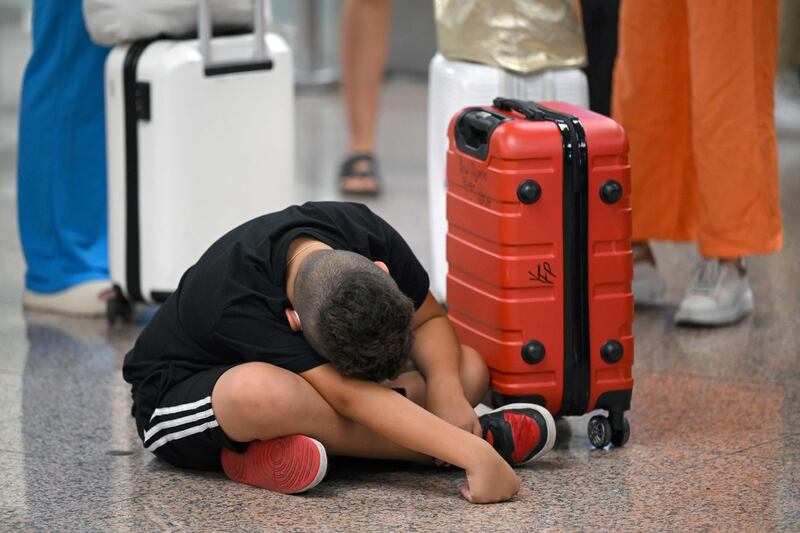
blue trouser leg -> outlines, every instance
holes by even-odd
[[[108,278],[106,172],[103,83],[103,66],[108,50],[90,42],[83,20],[80,0],[35,0],[33,18],[33,51],[26,68],[23,84],[20,114],[18,172],[18,207],[21,242],[27,265],[25,282],[28,289],[45,293],[55,292],[85,281]]]

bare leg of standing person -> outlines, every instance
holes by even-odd
[[[387,0],[345,0],[343,7],[341,29],[342,76],[341,85],[350,133],[347,157],[343,163],[340,172],[340,184],[343,192],[376,194],[380,186],[377,165],[375,158],[375,139],[380,93],[388,45],[391,2]]]

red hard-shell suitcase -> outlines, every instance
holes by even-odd
[[[594,416],[589,423],[589,440],[596,446],[625,444],[630,429],[623,413],[631,407],[633,346],[632,327],[633,315],[630,186],[627,139],[620,125],[604,116],[564,103],[536,103],[496,97],[493,106],[465,108],[454,117],[449,128],[447,214],[448,312],[462,343],[475,347],[485,358],[492,374],[494,403],[533,402],[546,406],[554,415],[581,415],[596,409],[608,410],[609,416]]]

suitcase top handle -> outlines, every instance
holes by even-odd
[[[267,54],[265,41],[264,0],[253,0],[253,33],[254,41],[253,58],[213,63],[211,47],[212,25],[209,4],[209,0],[198,0],[198,31],[202,58],[206,76],[210,76],[261,70],[270,70],[273,65]]]
[[[515,111],[524,116],[526,120],[543,121],[551,121],[559,123],[574,123],[578,121],[577,117],[567,113],[559,112],[541,105],[533,101],[525,101],[511,98],[497,97],[493,100],[493,106],[502,111]]]
[[[543,120],[546,118],[544,110],[534,102],[509,98],[497,97],[493,101],[493,106],[499,110],[510,111],[516,111],[529,120]]]

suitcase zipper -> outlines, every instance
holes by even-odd
[[[571,191],[565,188],[564,221],[570,218],[574,224],[571,232],[564,231],[564,248],[574,256],[570,264],[571,274],[567,279],[571,281],[572,291],[570,302],[572,309],[567,311],[567,286],[565,283],[565,339],[569,329],[567,319],[572,316],[572,341],[571,352],[573,365],[571,378],[567,375],[566,370],[569,366],[565,365],[565,375],[564,392],[561,413],[579,415],[585,413],[588,406],[590,383],[590,354],[588,289],[588,162],[587,145],[583,128],[577,117],[565,115],[567,125],[571,124],[569,150],[565,144],[565,168],[571,167],[571,182]],[[569,193],[573,201],[566,202]],[[569,356],[569,352],[565,352],[565,361]],[[565,251],[565,266],[568,256]]]
[[[587,150],[584,132],[579,120],[575,117],[540,107],[544,114],[544,119],[553,121],[558,128],[562,138],[563,154],[563,219],[564,309],[564,381],[562,402],[559,415],[579,415],[584,413],[588,404],[590,365],[588,321],[588,256],[587,161]]]
[[[138,122],[146,112],[146,119],[150,120],[150,98],[148,87],[146,106],[143,99],[144,87],[136,81],[136,69],[140,58],[146,48],[154,40],[145,40],[132,43],[125,56],[123,67],[123,86],[125,149],[125,212],[125,246],[126,268],[125,291],[129,299],[135,302],[144,300],[141,290],[139,216],[139,179]]]

